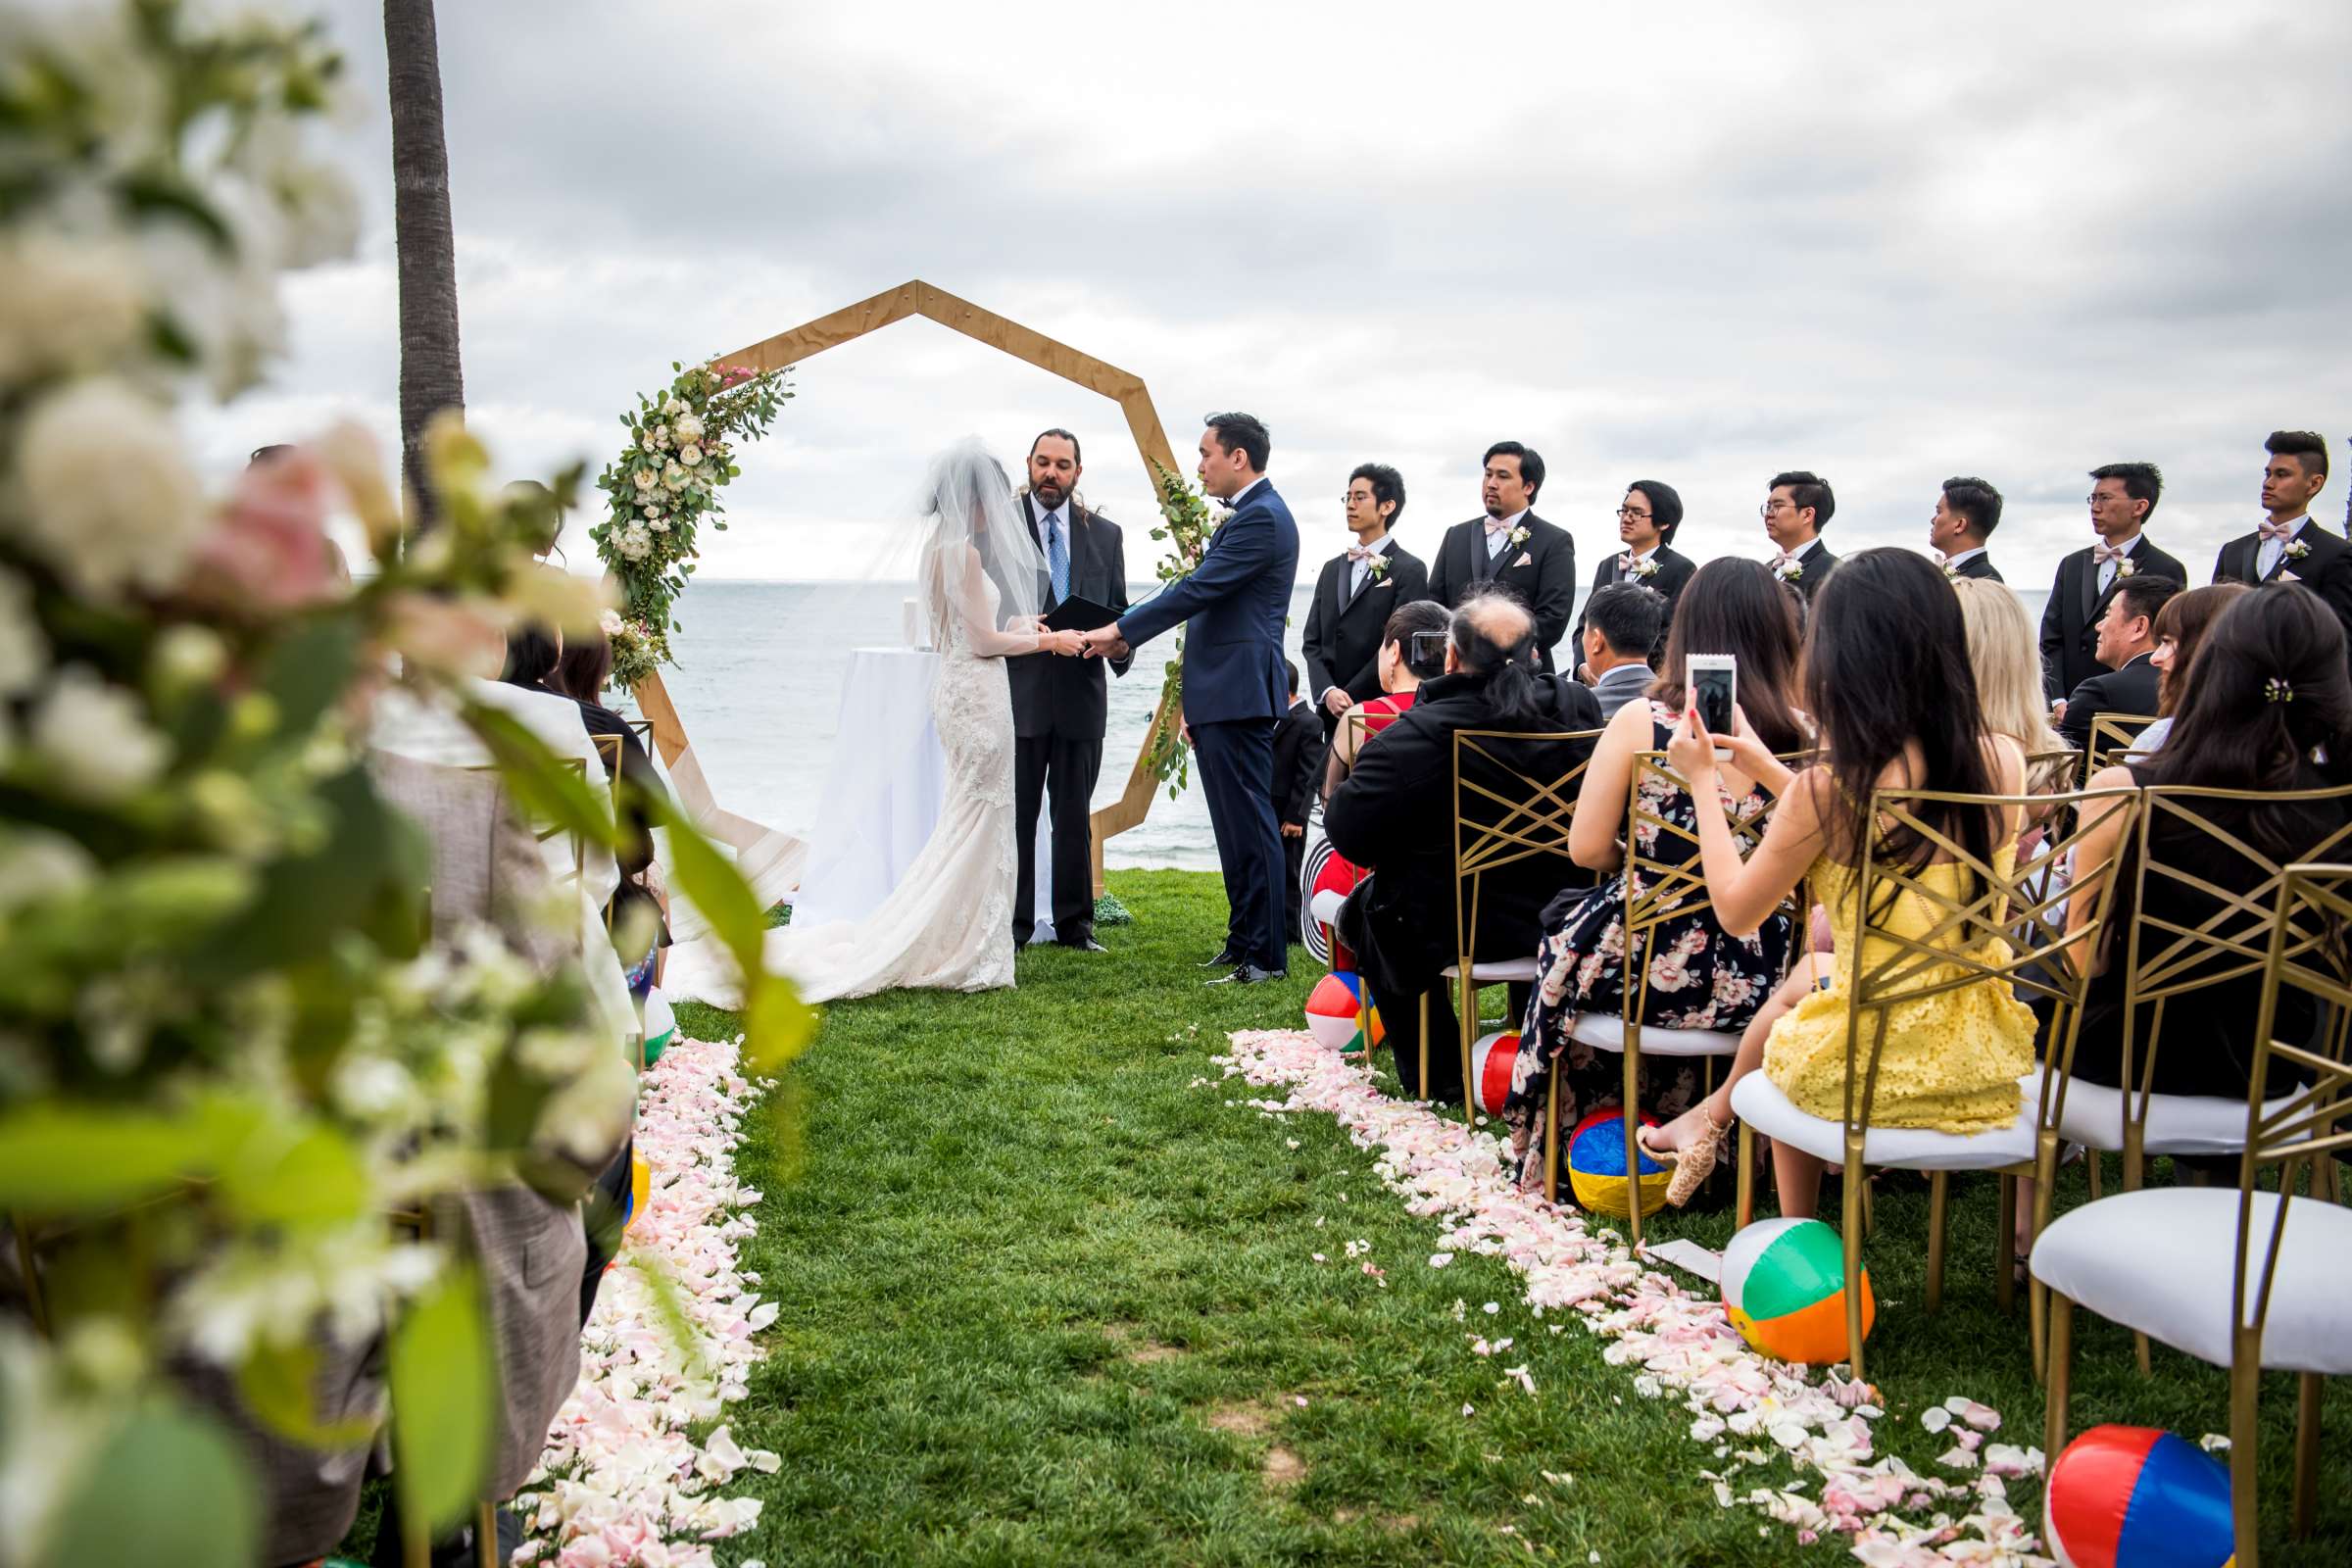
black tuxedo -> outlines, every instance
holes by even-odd
[[[1795,559],[1799,571],[1793,582],[1809,609],[1839,559],[1829,551],[1817,536]]]
[[[2268,578],[2258,575],[2260,534],[2253,531],[2225,543],[2217,556],[2213,582],[2235,581],[2251,585],[2285,580],[2296,580],[2319,595],[2344,623],[2348,638],[2352,640],[2352,545],[2307,516],[2289,548],[2299,544],[2309,546],[2306,556],[2290,560],[2283,553]]]
[[[1485,516],[1454,525],[1446,532],[1429,574],[1429,596],[1452,610],[1473,590],[1493,581],[1530,608],[1536,621],[1536,646],[1540,667],[1554,668],[1551,651],[1567,631],[1575,604],[1576,580],[1573,539],[1564,531],[1530,511],[1518,520],[1529,535],[1520,545],[1505,544],[1491,560],[1486,549]]]
[[[1427,567],[1390,537],[1380,545],[1389,565],[1383,576],[1367,576],[1363,590],[1349,598],[1354,563],[1344,553],[1326,564],[1319,575],[1301,638],[1306,676],[1302,694],[1316,710],[1327,740],[1340,721],[1323,704],[1325,693],[1336,684],[1358,703],[1382,696],[1377,660],[1385,623],[1397,608],[1430,597]]]
[[[1987,553],[1979,553],[1962,562],[1958,566],[1949,568],[1952,576],[1999,582],[2005,582],[2003,576],[1992,564]]]
[[[2046,698],[2053,702],[2068,696],[2083,682],[2104,672],[2094,654],[2096,624],[2123,574],[2119,570],[2105,592],[2101,592],[2091,547],[2085,547],[2061,559],[2042,617],[2039,636]],[[2186,586],[2188,580],[2183,564],[2157,548],[2144,533],[2136,536],[2126,557],[2136,574],[2167,577]]]
[[[2121,668],[2096,674],[2081,683],[2070,695],[2065,714],[2058,727],[2068,744],[2079,751],[2087,749],[2092,722],[2101,713],[2156,715],[2161,675],[2147,654],[2137,656]]]
[[[1325,764],[1326,739],[1310,702],[1303,700],[1292,706],[1276,723],[1273,738],[1273,809],[1279,825],[1306,827]],[[1297,835],[1285,834],[1282,840],[1286,866],[1286,904],[1289,941],[1301,941],[1301,870],[1305,841],[1303,832]]]
[[[1621,551],[1604,556],[1594,569],[1592,591],[1622,581],[1635,580],[1662,595],[1666,601],[1666,612],[1649,656],[1653,665],[1663,653],[1680,596],[1695,573],[1696,564],[1662,544],[1652,556],[1658,570],[1644,579],[1630,579],[1621,575],[1620,564],[1629,552]],[[1567,662],[1572,665],[1582,662],[1586,614],[1580,613],[1576,627],[1576,658]]]
[[[1100,772],[1106,722],[1107,683],[1104,664],[1123,676],[1132,660],[1073,659],[1042,653],[1006,659],[1015,732],[1015,832],[1018,867],[1011,927],[1016,942],[1027,942],[1034,926],[1037,820],[1049,789],[1052,797],[1052,893],[1055,939],[1073,946],[1091,939],[1094,907],[1091,799]],[[1073,503],[1064,504],[1070,593],[1123,612],[1128,603],[1120,527]],[[1035,498],[1023,496],[1022,514],[1044,560],[1048,553]],[[1057,604],[1049,575],[1038,596],[1048,612]]]

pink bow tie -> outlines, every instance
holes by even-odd
[[[1771,563],[1771,567],[1777,571],[1795,564],[1799,558],[1787,552],[1779,552]]]
[[[2284,523],[2278,523],[2266,518],[2258,524],[2257,531],[2262,539],[2284,542],[2292,539],[2297,531],[2297,520]]]
[[[1507,531],[1508,524],[1506,519],[1500,519],[1490,517],[1485,521],[1485,530],[1490,537],[1502,534]]]
[[[1369,561],[1379,556],[1382,552],[1375,548],[1355,547],[1348,547],[1346,553],[1350,562],[1360,563]]]
[[[2091,548],[2095,565],[2105,565],[2124,560],[2129,554],[2128,548],[2113,547],[2102,542],[2094,544]]]

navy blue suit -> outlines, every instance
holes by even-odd
[[[1121,617],[1116,630],[1133,648],[1189,621],[1183,654],[1183,705],[1216,839],[1229,904],[1228,947],[1240,959],[1273,971],[1287,968],[1283,849],[1272,806],[1272,736],[1289,701],[1282,643],[1298,553],[1298,535],[1289,510],[1267,481],[1259,481],[1242,498],[1240,508],[1215,530],[1199,565]]]

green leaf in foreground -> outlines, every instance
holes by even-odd
[[[495,1374],[485,1310],[475,1271],[469,1266],[454,1270],[410,1308],[393,1334],[389,1362],[395,1491],[410,1539],[427,1539],[466,1514],[485,1477],[489,1461]]]
[[[144,1406],[95,1454],[76,1491],[65,1503],[47,1560],[58,1565],[172,1564],[173,1568],[246,1568],[259,1559],[261,1508],[256,1484],[234,1444],[220,1428],[191,1412],[169,1404]]]

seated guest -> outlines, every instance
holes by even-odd
[[[1444,1102],[1462,1094],[1455,1012],[1439,972],[1455,961],[1454,733],[1463,729],[1544,733],[1591,731],[1598,726],[1598,707],[1590,690],[1537,666],[1537,624],[1527,608],[1503,591],[1478,591],[1465,597],[1452,616],[1444,673],[1421,688],[1414,706],[1363,752],[1328,806],[1324,822],[1335,853],[1369,870],[1340,912],[1339,936],[1355,954],[1382,1010],[1405,1091]],[[1539,940],[1538,912],[1559,889],[1562,868],[1547,858],[1529,857],[1483,878],[1476,960],[1525,958]],[[1581,738],[1522,747],[1513,758],[1533,777],[1557,777],[1590,756],[1592,742]],[[1419,997],[1430,994],[1431,1083],[1419,1083]]]
[[[1991,564],[1987,550],[1989,536],[1999,523],[2003,498],[1989,482],[1976,477],[1958,476],[1945,480],[1931,521],[1929,544],[1940,556],[1946,576],[2003,582],[2000,571]]]
[[[1322,770],[1324,740],[1322,725],[1299,692],[1299,671],[1287,658],[1284,662],[1288,681],[1289,709],[1276,725],[1273,741],[1272,788],[1274,811],[1285,851],[1287,929],[1290,941],[1300,940],[1302,892],[1300,877],[1307,822]]]
[[[1390,466],[1367,463],[1352,470],[1344,500],[1347,523],[1356,542],[1323,566],[1311,601],[1301,642],[1310,696],[1329,739],[1349,708],[1382,695],[1377,664],[1381,628],[1397,608],[1429,597],[1427,567],[1400,546],[1392,534],[1406,497],[1402,477]]]
[[[2067,750],[2067,742],[2049,723],[2043,700],[2043,673],[2037,637],[2016,594],[1996,580],[1963,575],[1953,581],[1966,632],[1967,656],[1976,679],[1980,707],[1987,732],[2012,739],[2028,757]],[[2041,793],[2054,781],[2051,777],[2029,780],[2034,793]]]
[[[1659,593],[1631,582],[1605,585],[1595,590],[1587,604],[1582,628],[1583,666],[1579,678],[1589,677],[1604,719],[1648,691],[1653,677],[1650,661],[1665,623],[1668,605]]]
[[[1985,731],[1957,598],[1938,568],[1912,551],[1879,548],[1846,557],[1819,595],[1803,657],[1803,704],[1819,725],[1823,755],[1800,774],[1791,774],[1747,726],[1729,737],[1706,734],[1693,708],[1676,731],[1668,757],[1696,792],[1722,787],[1715,747],[1729,748],[1732,766],[1780,796],[1763,841],[1745,858],[1721,812],[1696,813],[1703,875],[1721,928],[1736,936],[1756,932],[1805,881],[1830,912],[1837,945],[1826,987],[1809,956],[1750,1021],[1723,1086],[1642,1144],[1677,1166],[1668,1200],[1685,1200],[1714,1163],[1733,1123],[1732,1090],[1760,1067],[1800,1111],[1835,1121],[1844,1115],[1848,993],[1857,961],[1885,963],[1889,940],[1926,948],[1950,945],[1933,906],[1913,898],[1865,911],[1858,906],[1864,855],[1956,899],[1968,896],[1974,880],[1928,833],[1883,828],[1873,816],[1873,791],[1885,787],[2010,797],[2023,792],[2026,762],[2015,741]],[[1873,1124],[1968,1134],[2013,1124],[2020,1106],[2018,1081],[2034,1064],[2034,1016],[2005,984],[1923,965],[1916,984],[1950,987],[1889,1009],[1881,1036]],[[2008,875],[2025,811],[1921,801],[1913,806],[1929,830]],[[1823,1162],[1778,1140],[1773,1147],[1783,1214],[1802,1218],[1814,1213]]]
[[[1538,991],[1525,1018],[1510,1096],[1504,1109],[1523,1185],[1540,1184],[1544,1169],[1544,1118],[1551,1071],[1561,1070],[1560,1122],[1565,1127],[1600,1105],[1623,1104],[1623,1059],[1571,1038],[1569,1031],[1583,1012],[1621,1013],[1627,997],[1628,802],[1638,754],[1664,750],[1688,703],[1684,676],[1691,653],[1728,653],[1739,660],[1739,696],[1752,731],[1774,752],[1799,751],[1809,743],[1797,707],[1797,609],[1765,565],[1722,557],[1697,569],[1682,599],[1656,686],[1646,701],[1622,704],[1602,734],[1584,779],[1570,835],[1576,861],[1608,877],[1599,887],[1564,891],[1543,910]],[[1652,931],[1642,1019],[1655,1027],[1739,1031],[1788,970],[1792,921],[1778,912],[1744,937],[1727,934],[1705,909],[1668,919]],[[1642,1057],[1641,1102],[1661,1116],[1677,1115],[1690,1104],[1699,1087],[1691,1058]],[[1750,823],[1770,808],[1768,793],[1734,764],[1721,772],[1711,803]],[[1644,785],[1642,809],[1690,833],[1699,809],[1691,794],[1655,778]],[[1640,822],[1631,829],[1644,856],[1685,864],[1693,854],[1690,840]],[[1638,587],[1618,584],[1595,594],[1592,626],[1605,629],[1614,612],[1608,596],[1656,597]],[[1647,685],[1648,665],[1635,660]]]
[[[2145,573],[2123,578],[2114,590],[2096,626],[2096,657],[2108,671],[2082,682],[2058,712],[2058,727],[2068,746],[2087,752],[2093,720],[2102,712],[2154,715],[2159,702],[2159,675],[2150,659],[2155,647],[2154,620],[2168,600],[2182,589],[2179,582]]]
[[[2137,749],[2153,753],[2162,747],[2172,730],[2196,652],[2211,626],[2232,600],[2251,590],[2243,583],[2224,582],[2182,592],[2167,602],[2155,620],[2156,647],[2149,661],[2160,673],[2158,719],[2137,737]]]
[[[631,724],[602,702],[613,661],[609,636],[600,630],[565,638],[554,672],[540,687],[576,703],[585,731],[593,738],[612,737],[618,741],[618,769],[630,788],[623,790],[617,804],[623,845],[617,858],[622,881],[608,911],[617,944],[623,943],[623,961],[633,994],[642,998],[654,983],[656,959],[668,939],[663,929],[665,902],[654,840],[655,816],[648,803],[668,798],[665,785]]]
[[[1595,569],[1592,592],[1577,629],[1580,649],[1592,603],[1605,586],[1623,583],[1647,587],[1662,596],[1663,609],[1658,636],[1643,657],[1653,659],[1662,653],[1664,634],[1681,595],[1697,567],[1691,561],[1670,548],[1684,516],[1679,492],[1657,480],[1640,480],[1631,485],[1616,514],[1623,552],[1604,556]]]
[[[1364,702],[1354,719],[1342,724],[1333,739],[1322,791],[1327,801],[1352,765],[1357,749],[1364,740],[1386,728],[1412,706],[1422,682],[1444,673],[1446,657],[1443,645],[1452,614],[1435,601],[1423,600],[1398,608],[1384,626],[1377,660],[1383,696]],[[1413,654],[1417,634],[1425,651],[1417,659]]]

